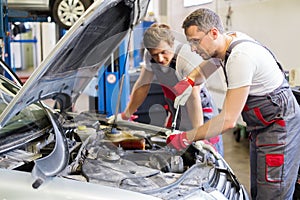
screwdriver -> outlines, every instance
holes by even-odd
[[[176,123],[178,115],[179,109],[179,104],[176,110],[175,116],[171,126],[171,132],[173,132],[174,131],[176,127]]]

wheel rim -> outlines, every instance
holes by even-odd
[[[83,4],[80,0],[63,0],[59,3],[58,7],[57,14],[60,21],[67,26],[71,26],[82,16],[85,11],[85,8]]]

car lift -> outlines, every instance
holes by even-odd
[[[98,98],[98,107],[97,109],[99,113],[104,114],[108,116],[124,111],[129,98],[130,92],[130,83],[129,79],[130,79],[128,72],[129,68],[128,47],[129,38],[125,38],[116,51],[111,55],[110,59],[107,63],[107,67],[103,67],[99,69],[98,76],[98,97],[105,97],[103,98]],[[117,99],[120,98],[121,100],[119,108],[117,108]],[[123,76],[124,78],[123,84],[120,83]],[[121,96],[122,97],[118,97],[120,91],[122,91]],[[123,88],[119,88],[123,85]],[[118,111],[115,110],[118,109]]]
[[[121,45],[117,51],[119,55],[115,61],[114,61],[112,57],[112,64],[108,64],[107,69],[99,72],[101,78],[98,81],[98,95],[105,96],[105,102],[100,101],[96,103],[99,108],[99,113],[105,113],[109,115],[113,114],[115,111],[115,105],[116,94],[118,94],[119,88],[118,84],[121,77],[125,74],[124,86],[121,99],[122,99],[121,106],[121,110],[125,108],[126,104],[126,99],[128,99],[129,93],[130,91],[128,74],[125,72],[128,71],[128,62],[126,62],[126,58],[127,44],[125,40]],[[0,59],[4,61],[10,67],[12,67],[11,56],[10,42],[35,42],[33,41],[12,41],[10,34],[10,23],[19,22],[48,22],[47,16],[34,16],[25,11],[17,10],[13,10],[8,8],[7,0],[0,0],[0,5]],[[101,73],[105,73],[103,77]]]
[[[106,114],[108,116],[115,114],[116,105],[120,88],[120,80],[124,75],[124,81],[121,98],[121,102],[119,112],[124,110],[129,99],[130,91],[130,78],[128,73],[129,69],[128,44],[130,38],[125,38],[116,51],[112,55],[106,67],[103,67],[98,73],[98,85],[97,96],[106,97],[104,98],[96,98],[95,106],[95,110],[102,114]],[[10,23],[19,22],[48,22],[48,16],[38,16],[32,15],[25,11],[8,9],[7,0],[0,0],[0,17],[0,59],[4,60],[7,65],[11,67],[11,57],[10,42],[35,42],[33,41],[12,41],[10,34]],[[141,46],[141,40],[143,31],[153,23],[145,21],[138,27],[136,29],[133,34],[137,35],[136,36],[134,47],[134,67],[138,67],[143,58],[140,54]]]
[[[25,11],[9,9],[8,7],[7,0],[1,0],[0,3],[0,41],[1,45],[0,52],[0,59],[4,60],[8,66],[11,66],[11,58],[10,43],[13,42],[36,42],[34,41],[24,41],[26,40],[18,41],[12,41],[10,35],[10,23],[19,22],[46,22],[48,21],[47,16],[41,16],[31,15],[29,12]]]
[[[106,98],[98,98],[98,109],[99,113],[104,114],[108,116],[124,111],[128,102],[131,89],[130,79],[131,79],[129,72],[129,56],[127,56],[129,52],[128,45],[130,37],[126,37],[123,41],[115,52],[115,53],[111,55],[110,63],[107,68],[108,69],[101,68],[98,73],[98,77],[100,77],[98,81],[98,96]],[[137,25],[134,29],[132,34],[134,39],[133,44],[133,60],[132,67],[135,68],[139,67],[141,62],[143,61],[143,56],[141,50],[143,49],[142,40],[145,29],[149,27],[153,22],[144,21]],[[119,91],[122,91],[121,95],[121,99],[120,106],[118,112],[115,111],[118,97]],[[120,87],[121,84],[119,83],[122,79],[124,75],[124,81],[122,90]]]
[[[6,57],[3,52],[10,53],[6,50],[3,49],[6,48],[6,45],[3,45],[7,42],[8,36],[7,38],[8,30],[8,26],[7,28],[8,23],[7,8],[7,0],[3,0],[1,1],[0,2],[0,17],[1,15],[0,22],[0,46],[1,44],[0,53],[0,57],[1,59],[6,61],[5,57]],[[4,59],[3,57],[4,55]]]

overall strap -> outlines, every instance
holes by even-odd
[[[279,68],[283,73],[284,74],[285,74],[283,68],[279,62],[276,58],[272,51],[265,46],[256,41],[245,39],[241,39],[243,40],[239,40],[232,42],[226,51],[224,62],[224,66],[223,69],[227,85],[228,85],[228,81],[227,77],[226,70],[225,70],[228,58],[231,53],[232,49],[237,45],[243,42],[251,42],[261,46],[268,50],[275,60]]]

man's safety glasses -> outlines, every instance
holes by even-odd
[[[201,44],[202,40],[207,36],[210,31],[210,30],[206,32],[204,36],[200,39],[192,39],[188,41],[189,45],[192,46],[198,46],[196,45]]]

